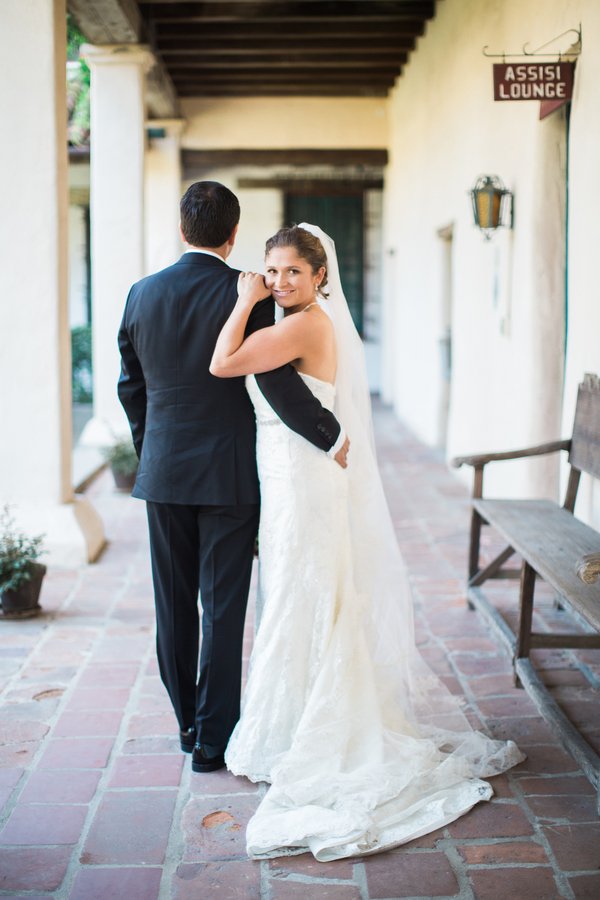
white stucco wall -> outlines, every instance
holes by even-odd
[[[184,124],[183,120],[161,120],[152,122],[152,127],[163,130],[163,137],[149,137],[146,142],[144,184],[144,270],[146,274],[153,273],[174,263],[180,256],[184,249],[179,230],[179,204],[182,174],[181,169],[180,138]]]
[[[276,232],[281,226],[283,215],[283,195],[279,189],[262,189],[238,188],[236,192],[241,205],[241,216],[237,239],[229,263],[236,268],[260,272],[264,272],[264,250],[266,240]]]
[[[284,191],[276,187],[268,188],[239,187],[239,182],[265,175],[265,170],[254,167],[228,167],[197,172],[197,178],[218,181],[230,188],[239,198],[241,210],[240,226],[233,251],[228,260],[230,265],[241,270],[264,271],[264,249],[266,240],[284,224]],[[378,190],[365,191],[364,296],[365,333],[364,343],[371,392],[379,392],[381,388],[381,325],[382,263],[382,192]],[[188,178],[183,185],[183,191],[192,183]]]
[[[69,257],[69,323],[71,328],[88,324],[87,293],[87,244],[86,209],[79,205],[70,205],[68,213]]]
[[[86,220],[88,215],[89,201],[90,168],[88,162],[69,163],[68,171],[69,206],[68,213],[68,293],[69,324],[71,328],[88,324],[88,304],[87,300],[88,284],[88,228]]]
[[[370,190],[365,193],[364,297],[364,331],[363,342],[365,350],[369,383],[372,392],[379,393],[381,389],[381,344],[382,268],[383,261],[382,252],[383,231],[382,212],[383,197],[381,190]]]
[[[30,535],[44,534],[45,563],[76,566],[96,557],[104,542],[102,523],[88,499],[74,499],[71,476],[71,362],[68,301],[68,206],[65,1],[34,0],[25,4],[4,4],[0,34],[0,98],[5,120],[14,137],[0,145],[0,169],[4,174],[0,242],[4,253],[0,273],[0,333],[4,339],[0,363],[0,419],[3,428],[0,443],[0,504],[12,503],[18,527]],[[23,67],[23,49],[28,47],[28,64]]]
[[[54,506],[70,501],[70,354],[67,299],[67,184],[65,56],[65,40],[56,23],[62,21],[64,33],[64,3],[36,1],[21,9],[13,3],[3,10],[0,37],[0,95],[6,123],[15,127],[13,139],[3,141],[0,148],[0,167],[4,174],[0,242],[4,252],[0,275],[0,331],[3,337],[0,372],[3,388],[0,395],[0,416],[3,438],[0,442],[0,504],[6,501]],[[26,45],[31,53],[31,65],[22,66],[22,48]]]
[[[592,173],[593,160],[599,157],[597,68],[600,46],[597,4],[591,0],[546,0],[542,17],[536,0],[447,0],[437,5],[437,12],[390,98],[390,150],[385,209],[384,390],[398,412],[421,437],[433,445],[439,437],[440,398],[443,390],[439,340],[443,332],[444,278],[451,269],[452,372],[447,455],[522,446],[558,437],[561,431],[565,310],[564,266],[566,170],[564,110],[540,122],[538,103],[494,103],[492,88],[492,61],[481,54],[484,44],[493,52],[519,52],[526,41],[534,48],[582,22],[584,51],[577,65],[571,141],[571,202],[579,195],[579,245],[599,201],[590,202],[590,189],[600,194],[597,169]],[[584,275],[572,230],[570,273],[573,298],[569,331],[567,390],[573,394],[585,349],[588,368],[599,368],[584,310],[592,305],[589,261]],[[468,191],[481,173],[499,175],[515,195],[515,228],[499,233],[487,244],[473,224]],[[557,462],[540,460],[491,467],[487,483],[489,492],[557,495]],[[438,230],[451,226],[450,263],[444,255]],[[588,174],[573,178],[574,158]],[[586,134],[574,126],[586,116]],[[558,46],[565,51],[571,41],[564,37]]]
[[[568,435],[573,420],[577,386],[585,372],[600,373],[600,303],[598,281],[597,226],[600,197],[600,4],[591,0],[577,5],[582,10],[583,46],[584,50],[578,62],[570,126],[569,225],[569,270],[568,274],[569,294],[568,334],[563,417],[563,432]],[[577,509],[577,513],[600,527],[600,486],[584,475],[580,488]]]
[[[227,167],[222,169],[213,169],[198,173],[198,177],[192,180],[212,180],[222,183],[235,193],[240,202],[241,214],[238,232],[234,248],[227,262],[233,267],[241,270],[264,271],[264,249],[266,240],[281,227],[283,212],[283,198],[281,190],[262,188],[239,188],[238,180],[246,174],[246,170],[235,167]],[[182,193],[188,188],[192,181],[188,179],[182,184]]]
[[[388,139],[387,118],[387,100],[383,98],[270,97],[248,98],[182,99],[182,113],[187,121],[182,143],[184,148],[204,149],[259,148],[275,149],[302,148],[386,148]]]

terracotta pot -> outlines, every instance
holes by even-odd
[[[32,563],[33,573],[31,579],[23,583],[15,590],[8,590],[0,593],[1,607],[1,618],[27,618],[37,615],[41,609],[38,602],[43,580],[46,573],[46,566],[39,563]]]
[[[124,473],[116,471],[111,467],[115,485],[119,490],[131,492],[135,483],[137,472],[137,470],[133,472],[124,474]]]

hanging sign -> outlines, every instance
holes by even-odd
[[[536,63],[528,62],[513,64],[493,64],[494,101],[524,101],[528,100],[565,102],[572,98],[574,62]]]

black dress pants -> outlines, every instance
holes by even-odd
[[[161,677],[172,702],[180,727],[184,729],[196,724],[198,742],[224,749],[240,714],[242,642],[255,539],[258,528],[259,505],[237,506],[203,506],[156,503],[147,501],[147,507],[157,623],[157,653]],[[199,625],[198,592],[202,608],[202,641],[199,660]]]

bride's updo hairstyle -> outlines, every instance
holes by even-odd
[[[326,253],[320,240],[315,236],[304,229],[295,225],[290,227],[280,229],[277,233],[267,240],[265,248],[265,258],[273,249],[290,247],[296,250],[298,257],[307,261],[311,267],[313,274],[317,274],[320,268],[325,268],[325,273],[318,289],[318,293],[325,297],[329,295],[323,289],[327,283],[327,260]]]

